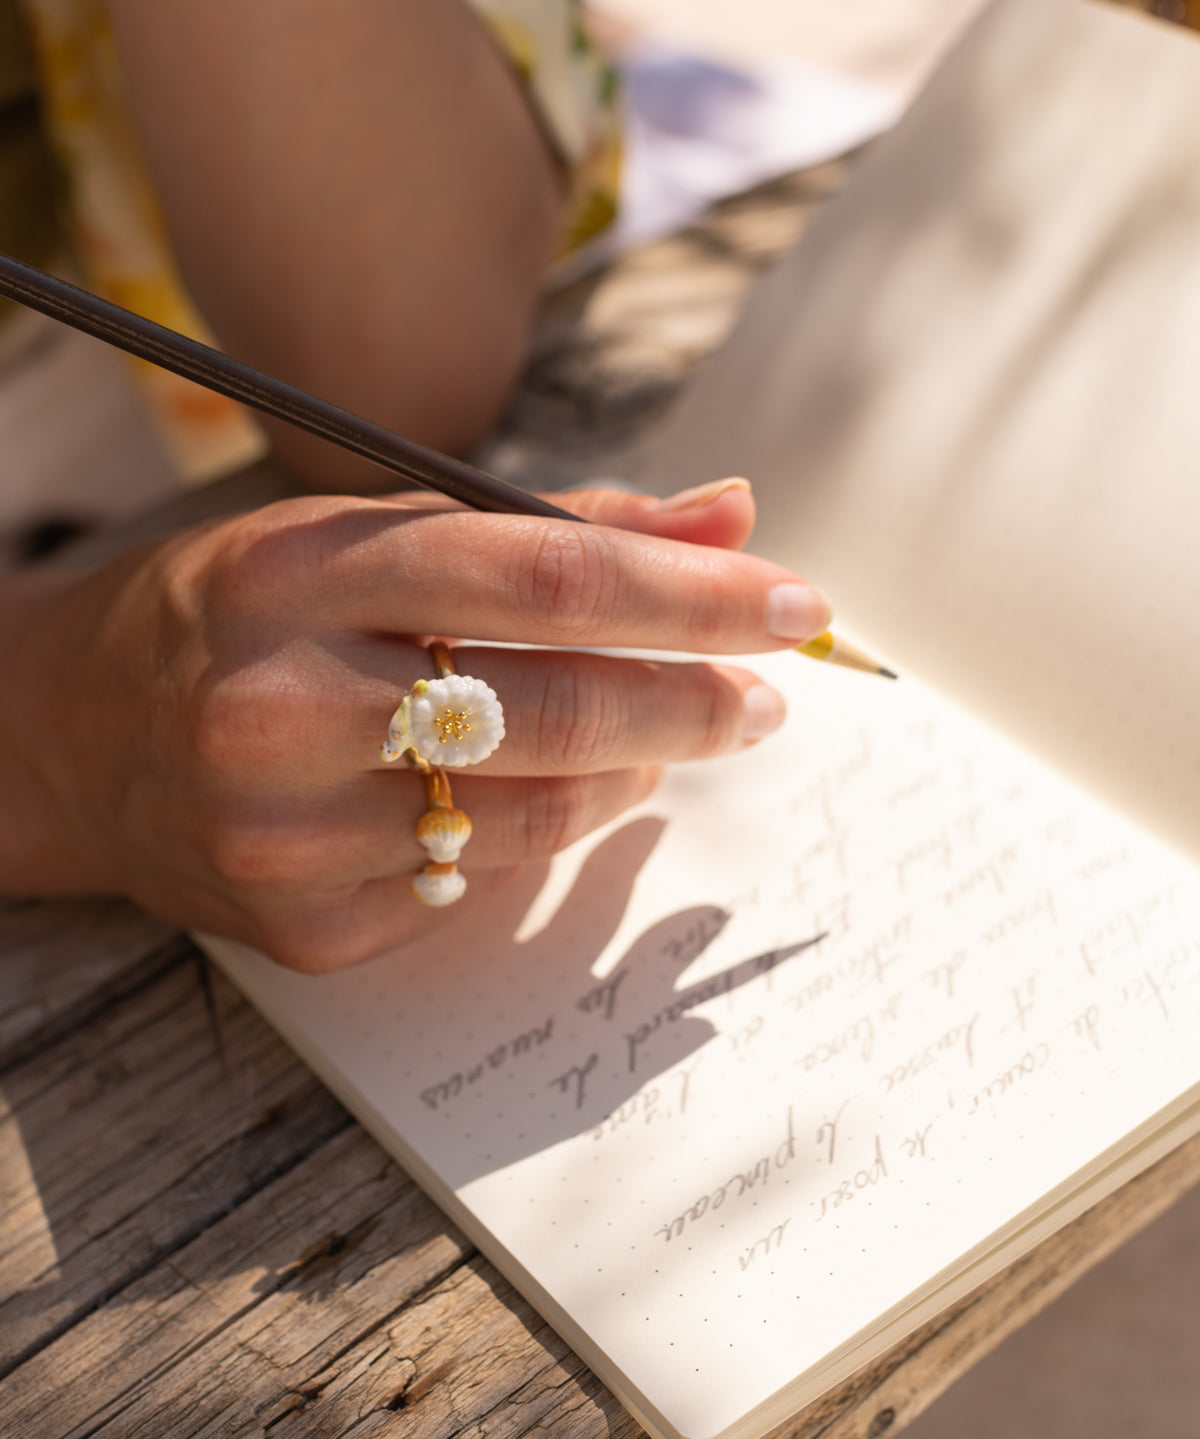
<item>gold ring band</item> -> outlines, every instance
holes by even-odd
[[[429,652],[434,665],[435,677],[441,679],[457,673],[453,658],[452,652],[449,647],[444,641],[436,640],[429,645]]]

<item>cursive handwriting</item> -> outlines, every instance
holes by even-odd
[[[420,1100],[432,1110],[459,1096],[464,1088],[478,1084],[491,1072],[503,1069],[506,1065],[548,1042],[553,1030],[553,1015],[540,1024],[495,1047],[465,1070],[456,1072],[444,1079],[421,1090]]]
[[[752,1192],[760,1185],[766,1185],[773,1171],[783,1169],[796,1158],[796,1150],[793,1111],[790,1105],[787,1111],[786,1134],[773,1153],[769,1152],[756,1159],[748,1167],[734,1172],[722,1183],[701,1195],[689,1206],[655,1231],[655,1237],[661,1236],[667,1242],[681,1237],[688,1228],[721,1209],[726,1202],[739,1200],[748,1192]]]
[[[738,986],[773,969],[779,964],[820,943],[825,936],[818,934],[790,945],[764,952],[734,965],[684,990],[669,1004],[660,1009],[625,1035],[627,1068],[631,1074],[636,1071],[642,1047],[650,1037],[662,1029],[676,1024],[697,1006],[729,993]]]
[[[959,1051],[969,1068],[974,1064],[973,1035],[979,1016],[977,1011],[968,1020],[959,1022],[914,1052],[905,1060],[880,1077],[885,1093],[891,1093],[894,1088],[914,1078],[952,1052]]]
[[[576,1007],[584,1013],[600,1013],[605,1020],[611,1020],[615,1010],[616,997],[619,986],[629,972],[621,970],[590,990],[576,1001]]]
[[[561,1093],[573,1095],[575,1108],[579,1110],[583,1106],[587,1078],[595,1068],[599,1061],[599,1054],[593,1051],[582,1065],[575,1065],[551,1081],[549,1087],[558,1089]]]
[[[843,1177],[835,1188],[821,1198],[817,1218],[818,1222],[866,1190],[876,1186],[888,1178],[888,1170],[884,1157],[881,1137],[877,1132],[874,1138],[874,1155],[870,1163]]]
[[[764,1236],[758,1239],[738,1256],[739,1269],[746,1271],[760,1255],[765,1258],[782,1245],[787,1227],[790,1222],[790,1218],[785,1218],[782,1222],[776,1225]]]
[[[846,1053],[855,1053],[863,1060],[869,1060],[873,1055],[879,1027],[896,1021],[901,997],[900,993],[893,993],[883,1004],[871,1007],[838,1031],[828,1036],[805,1053],[799,1061],[806,1072],[821,1067]]]
[[[975,1114],[984,1104],[1002,1097],[1021,1081],[1027,1080],[1045,1067],[1049,1063],[1050,1052],[1049,1043],[1042,1041],[1023,1053],[1016,1061],[997,1073],[989,1083],[971,1096],[968,1114]]]

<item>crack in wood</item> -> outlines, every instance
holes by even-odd
[[[193,961],[198,951],[188,936],[181,932],[159,945],[107,983],[58,1012],[55,1016],[6,1048],[0,1056],[0,1082],[10,1076],[14,1071],[36,1059],[74,1033],[88,1028],[105,1012],[141,994],[174,970]]]
[[[298,1278],[310,1278],[333,1269],[342,1257],[354,1252],[377,1226],[380,1216],[376,1214],[361,1222],[345,1233],[331,1232],[312,1245],[292,1264],[280,1272],[278,1289]]]
[[[354,1127],[355,1121],[347,1114],[335,1133],[324,1135],[311,1149],[290,1155],[282,1162],[266,1171],[241,1191],[223,1200],[218,1213],[199,1216],[172,1238],[171,1242],[148,1254],[142,1261],[121,1276],[119,1281],[102,1289],[6,1361],[0,1362],[0,1383],[51,1345],[63,1335],[122,1294],[156,1268],[168,1263],[173,1257],[216,1223],[306,1161],[325,1144],[346,1130]],[[279,1288],[287,1281],[285,1276],[272,1288]]]

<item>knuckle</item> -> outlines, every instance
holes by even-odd
[[[357,962],[360,957],[356,949],[344,942],[339,943],[327,937],[315,938],[295,926],[274,925],[265,927],[259,940],[259,947],[282,967],[308,974],[329,973]]]
[[[585,526],[547,526],[537,537],[532,554],[519,557],[512,579],[512,588],[524,617],[552,630],[567,639],[582,643],[599,630],[605,618],[615,607],[619,581],[619,568],[610,538]]]
[[[273,595],[280,584],[317,577],[344,545],[347,530],[362,522],[361,510],[369,507],[367,503],[329,498],[284,501],[234,518],[222,528],[219,547],[210,558],[208,574],[215,593],[250,598]]]
[[[309,868],[302,861],[300,849],[293,840],[263,833],[260,827],[234,823],[216,828],[203,843],[204,858],[211,872],[227,886],[241,893],[270,891],[303,881]]]
[[[582,776],[572,776],[530,786],[530,792],[524,815],[523,851],[529,856],[538,857],[557,853],[588,832],[592,825],[589,781]]]
[[[626,718],[627,710],[606,674],[582,657],[557,666],[543,693],[534,731],[538,757],[547,769],[581,772],[607,767],[618,752],[627,728]]]
[[[687,639],[687,647],[697,654],[721,652],[728,647],[731,614],[737,612],[736,598],[730,594],[725,600],[721,586],[713,582],[697,586],[693,593],[693,602],[684,617]]]
[[[205,768],[219,773],[227,771],[229,765],[244,756],[257,733],[261,732],[262,719],[241,685],[232,680],[217,681],[206,675],[196,687],[187,716],[188,742],[192,753]]]
[[[214,774],[227,774],[232,766],[244,763],[260,732],[260,725],[252,720],[252,712],[224,687],[212,688],[197,694],[188,719],[188,745],[191,753],[203,771]]]
[[[279,536],[267,537],[261,531],[261,519],[240,516],[230,524],[196,576],[194,600],[186,581],[181,587],[181,608],[192,603],[204,614],[226,624],[238,622],[241,618],[260,614],[265,596],[277,582],[281,567],[281,541]],[[261,563],[264,552],[270,550],[270,563]]]
[[[317,893],[328,891],[336,864],[336,845],[319,821],[293,813],[290,818],[252,802],[241,814],[228,808],[208,825],[201,841],[202,855],[212,873],[226,887],[252,902],[269,897],[274,901],[293,898],[300,908],[308,908]]]
[[[743,727],[743,701],[735,685],[708,670],[698,692],[696,723],[696,755],[702,758],[725,753],[738,747]]]
[[[303,595],[308,599],[329,592],[339,569],[369,541],[367,502],[331,498],[283,501],[231,519],[215,528],[193,563],[164,576],[164,585],[179,616],[200,620],[212,633],[252,646],[266,634],[289,633],[294,626],[292,612],[280,603],[280,595]]]
[[[313,737],[310,732],[319,724],[325,708],[311,686],[281,656],[272,661],[252,663],[228,672],[207,674],[195,687],[186,719],[187,737],[191,752],[203,768],[219,776],[246,774],[261,782],[265,767],[273,768]]]
[[[446,916],[435,911],[420,912],[408,889],[410,878],[407,874],[399,882],[405,892],[399,906],[388,904],[382,908],[371,900],[370,887],[352,885],[320,896],[317,901],[307,896],[274,911],[269,922],[262,925],[258,943],[279,965],[308,974],[333,973],[378,957],[445,921]],[[395,893],[396,881],[388,880],[389,893]]]

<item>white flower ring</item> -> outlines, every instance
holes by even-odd
[[[417,835],[430,860],[412,882],[413,893],[422,903],[438,907],[455,902],[465,892],[466,880],[457,870],[457,860],[472,830],[468,815],[454,807],[444,767],[461,767],[483,760],[495,750],[505,735],[503,709],[494,691],[480,679],[456,674],[449,648],[439,640],[429,647],[437,678],[418,681],[400,703],[392,716],[380,755],[385,762],[392,762],[404,755],[425,776],[429,808],[418,823]]]
[[[493,689],[480,679],[454,674],[428,681],[418,681],[393,714],[380,757],[391,763],[410,749],[426,762],[448,767],[461,767],[481,761],[495,751],[505,734],[503,709]]]

